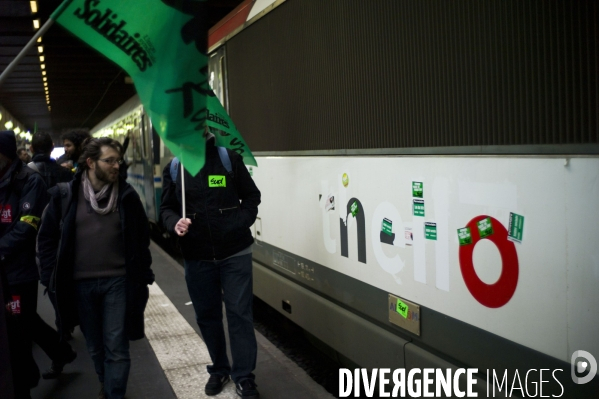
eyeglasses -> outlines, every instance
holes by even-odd
[[[123,159],[107,158],[109,159],[100,159],[98,160],[104,162],[112,166],[116,165],[114,164],[119,164],[119,165],[123,164]]]

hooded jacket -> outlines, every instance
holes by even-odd
[[[7,276],[8,284],[13,285],[39,280],[38,268],[36,264],[35,253],[36,238],[43,210],[48,200],[47,188],[41,176],[23,164],[17,157],[0,181],[0,259]]]
[[[256,218],[261,195],[242,160],[241,156],[235,152],[227,149],[232,168],[232,174],[228,173],[221,161],[213,138],[206,142],[205,165],[194,178],[185,170],[186,215],[192,222],[187,234],[179,240],[184,259],[197,260],[221,260],[237,253],[251,245],[253,241],[250,229]],[[169,162],[163,170],[163,190],[160,211],[160,218],[165,228],[175,236],[175,226],[182,216],[181,172],[177,174],[176,185],[171,179]]]
[[[78,195],[81,182],[82,171],[79,171],[71,182],[67,183],[71,190],[65,190],[59,185],[49,190],[51,198],[47,209],[42,219],[42,223],[38,237],[38,256],[40,265],[41,283],[56,294],[58,322],[61,331],[66,331],[79,324],[75,294],[74,266],[75,246],[75,226]],[[130,340],[144,338],[144,312],[148,297],[147,285],[154,283],[154,275],[150,267],[152,262],[149,246],[150,242],[149,223],[144,209],[138,195],[132,187],[121,178],[119,182],[118,206],[125,252],[125,263],[127,287],[127,332]],[[64,195],[70,198],[63,218],[61,205]]]

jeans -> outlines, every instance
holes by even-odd
[[[226,376],[230,374],[235,384],[244,379],[254,379],[252,372],[256,367],[257,345],[254,331],[252,305],[253,301],[252,282],[252,254],[248,254],[217,261],[185,260],[185,272],[186,282],[196,315],[196,319],[212,360],[213,364],[207,367],[208,372],[212,375]],[[233,364],[231,368],[226,351],[226,343],[223,323],[222,304],[224,298]]]
[[[129,342],[125,327],[126,319],[126,276],[119,277],[94,278],[76,281],[76,292],[81,329],[85,337],[88,351],[93,361],[100,382],[104,384],[106,399],[122,399],[125,395],[130,367]]]

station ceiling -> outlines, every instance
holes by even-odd
[[[134,87],[124,70],[104,57],[56,23],[42,36],[43,54],[39,53],[36,45],[26,56],[0,87],[0,104],[29,130],[49,131],[56,140],[63,131],[74,128],[91,128],[136,93]],[[0,0],[0,73],[4,70],[35,34],[34,22],[37,18],[42,26],[53,12],[63,0],[37,0],[37,12],[32,11],[32,2],[28,0]],[[242,2],[242,0],[207,0],[207,26],[213,26]],[[46,102],[40,55],[43,55],[50,99],[50,107]],[[0,123],[0,130],[4,130],[4,121]]]

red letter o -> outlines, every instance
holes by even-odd
[[[485,306],[492,308],[497,308],[506,304],[511,298],[515,292],[518,280],[519,267],[517,254],[515,246],[513,242],[507,240],[508,232],[501,222],[492,217],[481,215],[472,219],[466,226],[470,228],[472,240],[472,244],[459,246],[459,254],[460,268],[465,283],[469,291],[478,302]],[[502,270],[499,279],[493,284],[485,284],[477,275],[473,263],[473,253],[475,245],[481,240],[477,226],[477,222],[488,217],[491,219],[494,233],[482,239],[488,239],[496,245],[501,255],[502,263]]]

